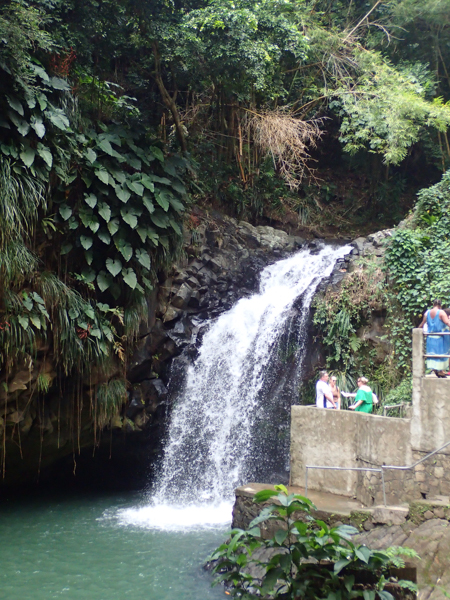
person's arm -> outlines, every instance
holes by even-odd
[[[450,325],[450,320],[445,311],[441,310],[439,315],[441,320],[448,326]]]
[[[360,400],[354,404],[350,406],[349,405],[349,409],[354,410],[358,407],[363,404],[363,400]]]
[[[425,324],[427,319],[426,320],[427,315],[427,311],[426,311],[423,316],[423,319],[421,323],[418,327],[419,328],[423,328]]]

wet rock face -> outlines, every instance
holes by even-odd
[[[157,294],[153,319],[149,328],[142,331],[138,346],[130,364],[127,376],[133,387],[127,416],[136,423],[136,417],[143,412],[147,413],[146,427],[153,423],[158,410],[162,415],[168,401],[166,387],[170,369],[173,389],[181,387],[186,363],[194,360],[209,321],[232,307],[237,300],[255,292],[259,286],[259,274],[265,266],[302,247],[305,242],[302,238],[289,236],[286,232],[265,226],[253,227],[251,224],[215,214],[214,221],[199,219],[195,230],[185,232],[186,258],[178,263],[161,283]]]

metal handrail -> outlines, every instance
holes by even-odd
[[[411,406],[411,403],[398,403],[400,404],[384,405],[383,406],[383,416],[387,416],[386,415],[387,410],[395,408],[401,408],[405,406]]]
[[[423,335],[426,336],[433,336],[446,335],[450,335],[450,331],[444,331],[440,332],[423,332]]]
[[[308,489],[308,469],[329,470],[361,471],[374,472],[381,472],[383,497],[384,506],[387,506],[386,498],[384,472],[387,470],[409,470],[414,468],[432,456],[438,453],[450,445],[450,441],[449,441],[439,448],[433,451],[421,459],[409,466],[405,466],[383,465],[379,468],[371,468],[341,467],[327,466],[305,465],[305,497],[307,497]]]

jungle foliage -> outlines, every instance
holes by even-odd
[[[225,2],[221,0],[179,0],[175,2],[120,0],[38,0],[9,2],[10,6],[34,7],[64,63],[76,52],[70,71],[84,88],[90,79],[100,82],[99,100],[114,92],[121,104],[129,96],[136,97],[142,119],[169,150],[189,151],[197,168],[189,187],[196,201],[217,202],[238,215],[296,220],[308,225],[337,221],[342,227],[367,213],[390,222],[398,217],[399,201],[383,203],[383,190],[392,196],[406,175],[411,179],[401,198],[404,203],[406,190],[438,180],[438,169],[445,171],[450,164],[450,146],[448,140],[450,85],[447,67],[450,57],[449,18],[445,0],[392,0],[350,1],[308,0],[280,2],[276,0]],[[310,183],[321,179],[320,164],[331,143],[334,166],[357,178],[354,196],[345,184],[332,194],[311,193]],[[288,132],[292,118],[300,127],[315,126],[319,131],[299,144],[298,126],[280,140],[277,131]],[[362,184],[368,190],[362,203],[355,196]],[[318,161],[319,172],[314,174],[315,161],[307,160],[311,152]],[[430,171],[417,173],[418,161]],[[279,123],[266,135],[269,122]],[[345,152],[341,156],[337,140]]]
[[[273,490],[263,490],[255,494],[254,501],[259,504],[274,498],[277,502],[262,509],[259,515],[251,522],[248,530],[234,529],[228,542],[220,546],[211,556],[217,577],[216,582],[224,582],[229,585],[230,595],[249,600],[264,597],[283,599],[314,599],[321,598],[345,600],[355,598],[393,600],[393,596],[386,588],[390,578],[390,566],[403,567],[404,563],[402,556],[417,556],[416,552],[405,548],[395,547],[382,551],[374,551],[367,547],[353,543],[352,536],[359,531],[350,525],[330,526],[310,514],[316,508],[308,498],[294,494],[289,494],[285,486],[279,485]],[[401,580],[397,584],[403,591],[416,592],[416,585],[409,580]],[[272,522],[279,527],[269,539],[261,535],[261,527],[270,526]],[[261,575],[255,576],[255,566]]]
[[[84,73],[70,73],[70,67],[75,58],[75,53],[60,55],[54,41],[46,31],[45,12],[22,2],[12,2],[0,12],[0,76],[2,83],[0,94],[0,345],[0,367],[4,381],[17,365],[48,344],[61,375],[82,376],[83,371],[98,366],[107,374],[125,362],[128,343],[134,338],[147,313],[145,294],[152,288],[157,271],[170,261],[178,251],[186,193],[181,177],[185,164],[181,158],[165,157],[158,140],[143,124],[135,100],[121,93],[120,86],[99,80]],[[127,399],[120,389],[120,404]],[[103,396],[99,392],[97,400],[102,404]]]
[[[125,361],[128,346],[146,313],[145,297],[157,275],[179,252],[183,217],[189,190],[191,201],[219,205],[233,214],[284,219],[295,226],[316,226],[325,220],[340,226],[367,221],[368,216],[391,221],[401,215],[405,183],[420,160],[429,170],[418,179],[430,181],[449,166],[450,82],[446,65],[450,62],[450,22],[445,0],[292,1],[154,0],[5,0],[0,7],[0,273],[0,359],[3,370],[49,342],[62,374],[78,373],[96,363],[107,372],[117,372],[113,364]],[[333,158],[339,143],[345,153],[332,165],[353,173],[354,186],[317,180],[311,154],[320,160],[331,146]],[[339,360],[347,360],[348,348],[341,347]],[[337,327],[347,328],[345,310]],[[350,343],[357,344],[350,327]]]

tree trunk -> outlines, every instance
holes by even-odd
[[[175,99],[171,97],[164,84],[161,73],[161,61],[157,42],[152,42],[155,64],[154,78],[158,86],[163,102],[170,112],[171,112],[175,125],[177,137],[183,152],[187,152],[187,144]]]

